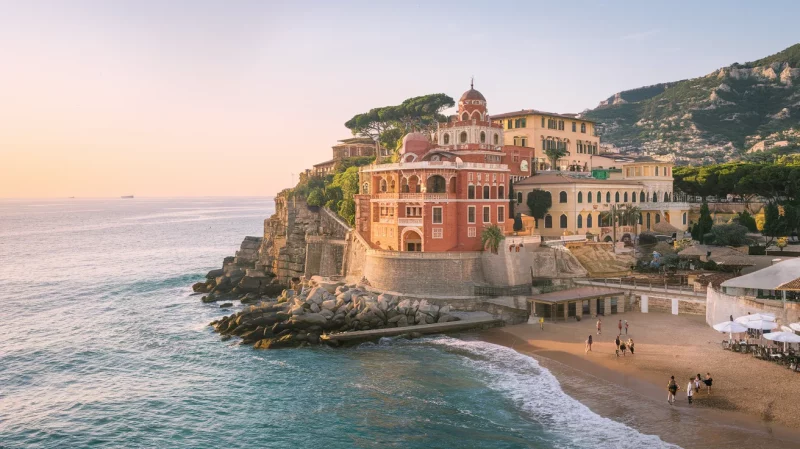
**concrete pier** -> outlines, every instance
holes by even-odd
[[[504,324],[502,320],[494,318],[479,318],[448,322],[391,328],[377,329],[329,334],[322,335],[320,338],[327,341],[349,342],[378,339],[382,337],[387,337],[413,333],[428,334],[435,334],[461,331],[478,328],[501,326]]]

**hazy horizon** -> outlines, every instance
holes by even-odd
[[[137,197],[272,196],[289,185],[299,172],[331,157],[331,145],[351,134],[342,124],[355,114],[419,95],[442,92],[458,99],[475,75],[475,87],[486,96],[490,114],[532,108],[555,112],[581,112],[618,92],[646,85],[701,76],[732,63],[759,59],[796,43],[792,21],[800,5],[777,2],[767,9],[757,4],[735,5],[724,2],[601,5],[585,1],[566,4],[511,2],[492,7],[484,2],[405,2],[398,6],[362,1],[334,3],[308,1],[303,7],[278,2],[144,1],[0,2],[0,57],[9,62],[0,73],[0,198],[112,198],[129,194]],[[753,33],[769,24],[769,32]]]

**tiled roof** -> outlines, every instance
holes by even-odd
[[[547,112],[533,109],[523,109],[523,110],[498,114],[490,114],[490,119],[502,119],[536,114],[556,117],[575,120],[578,120],[586,122],[594,123],[596,121],[588,119],[579,117],[575,114],[563,114]]]
[[[798,277],[798,278],[780,285],[776,288],[776,290],[799,291],[800,291],[800,277]]]
[[[638,181],[624,180],[603,180],[585,177],[574,177],[566,175],[548,173],[546,174],[535,175],[527,178],[514,184],[516,186],[554,184],[600,184],[604,185],[613,184],[617,184],[637,186],[643,186],[643,183]]]

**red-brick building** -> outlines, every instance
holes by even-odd
[[[356,196],[356,229],[373,247],[386,250],[438,252],[449,251],[481,251],[480,235],[483,228],[495,224],[506,230],[510,230],[514,221],[509,218],[508,181],[523,179],[531,175],[534,148],[504,145],[503,125],[492,123],[483,94],[472,88],[462,95],[458,103],[458,112],[448,123],[440,124],[433,137],[416,132],[404,136],[399,163],[370,165],[360,170],[361,194]]]

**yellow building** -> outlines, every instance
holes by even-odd
[[[573,114],[556,114],[530,109],[514,112],[492,115],[492,121],[504,127],[504,144],[531,147],[535,149],[535,157],[534,166],[537,171],[556,170],[588,172],[595,168],[613,168],[614,159],[599,155],[599,138],[596,134],[595,122],[578,117]],[[556,167],[552,167],[552,162],[546,155],[545,150],[550,148],[562,148],[567,151],[566,155],[557,161]]]

